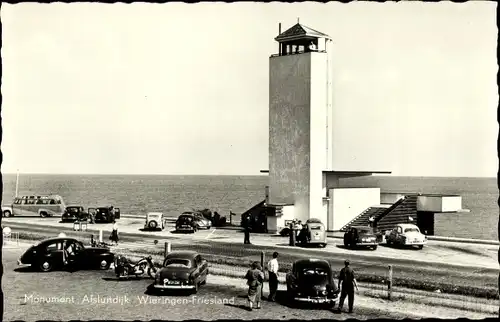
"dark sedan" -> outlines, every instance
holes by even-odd
[[[119,208],[107,207],[99,207],[97,208],[89,208],[88,212],[92,214],[94,217],[94,221],[97,223],[111,223],[116,219],[120,219],[120,210]]]
[[[344,237],[344,246],[349,248],[364,247],[370,248],[376,251],[378,244],[378,240],[377,236],[372,228],[367,226],[352,226],[345,232]]]
[[[205,284],[207,280],[208,270],[208,265],[207,261],[203,259],[199,253],[192,251],[178,251],[176,252],[172,252],[166,257],[162,268],[157,272],[153,286],[153,290],[161,291],[162,290],[189,290],[195,293],[198,291],[199,286]]]
[[[18,265],[29,265],[43,272],[48,272],[57,269],[63,268],[65,264],[75,268],[90,269],[100,269],[105,270],[109,269],[110,265],[114,260],[114,254],[107,248],[85,246],[79,241],[73,238],[63,237],[61,238],[53,238],[44,240],[29,248],[21,257],[18,261]],[[63,263],[65,258],[67,263]]]
[[[307,259],[299,260],[293,262],[292,271],[286,275],[287,293],[291,301],[325,304],[331,305],[333,307],[338,299],[339,295],[339,290],[334,280],[332,269],[329,263],[325,260]]]
[[[82,206],[66,206],[65,211],[62,215],[62,217],[61,221],[64,222],[70,222],[87,220],[88,218],[88,214]]]
[[[184,213],[180,215],[176,221],[176,225],[175,225],[177,233],[178,232],[189,232],[193,233],[197,231],[198,229],[197,220],[194,214],[192,213]]]

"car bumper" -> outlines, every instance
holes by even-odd
[[[155,284],[153,287],[156,289],[172,290],[177,289],[195,289],[195,286],[193,285],[167,285]]]
[[[424,241],[420,241],[416,242],[407,242],[403,245],[410,246],[422,246],[426,244],[426,242]]]
[[[338,300],[338,296],[332,298],[322,297],[295,297],[294,300],[299,302],[316,303],[320,304],[325,303],[334,303]]]
[[[360,243],[356,243],[356,246],[376,246],[379,244],[376,242],[364,242]]]
[[[182,231],[180,232],[184,231],[188,231],[190,232],[194,231],[194,228],[176,228],[177,231]]]
[[[22,263],[22,262],[20,259],[18,260],[17,261],[18,266],[31,266],[31,264]]]

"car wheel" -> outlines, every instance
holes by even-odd
[[[419,249],[423,249],[423,245],[419,245],[418,248]]]
[[[41,212],[40,213],[40,217],[44,218],[47,217],[47,213],[43,211]]]
[[[321,248],[325,248],[327,246],[325,245],[327,244],[324,243],[320,244],[320,246]]]
[[[106,260],[102,260],[100,263],[99,269],[100,268],[102,270],[108,270],[110,266],[111,263]]]
[[[53,265],[51,261],[49,260],[42,260],[39,265],[40,270],[43,272],[49,272],[53,270]]]
[[[376,250],[377,248],[377,246],[374,246],[373,245],[372,250]]]
[[[151,221],[149,224],[149,228],[152,229],[156,229],[157,227],[157,223],[155,221]]]
[[[10,217],[11,216],[11,212],[9,210],[5,210],[4,212],[3,210],[3,216],[6,217]]]

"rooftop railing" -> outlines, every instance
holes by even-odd
[[[298,51],[283,53],[274,54],[269,57],[272,57],[284,56],[300,54],[313,52],[326,53],[326,50],[300,50]]]

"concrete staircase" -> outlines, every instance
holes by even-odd
[[[403,198],[398,201],[392,206],[388,210],[384,215],[379,218],[375,220],[375,225],[379,231],[392,230],[396,224],[409,223],[417,224],[417,201],[418,195],[407,195]],[[413,217],[413,221],[410,221],[409,217]]]
[[[388,208],[380,207],[369,207],[359,215],[357,216],[352,220],[341,228],[340,231],[347,231],[350,227],[355,226],[368,226],[369,224],[369,218],[373,215],[376,219],[388,210]]]
[[[408,195],[400,199],[388,208],[380,207],[370,207],[341,228],[340,231],[346,231],[353,226],[369,226],[369,219],[373,214],[374,218],[374,225],[379,231],[392,230],[395,224],[404,223],[412,223],[416,224],[417,216],[417,199],[418,195]],[[413,217],[413,222],[409,221],[409,217]]]

